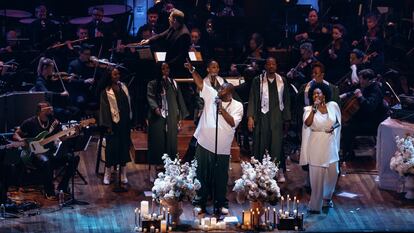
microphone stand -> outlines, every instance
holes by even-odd
[[[214,160],[214,164],[211,168],[210,173],[211,171],[212,181],[212,190],[213,208],[213,214],[218,213],[218,212],[216,204],[215,184],[216,184],[215,178],[215,173],[214,171],[217,166],[217,160],[218,152],[217,154],[218,140],[218,123],[219,111],[220,103],[218,100],[216,103],[216,118],[215,127],[216,125],[215,132],[215,143]]]

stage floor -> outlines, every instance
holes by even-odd
[[[119,194],[112,192],[113,185],[106,186],[102,184],[102,175],[97,176],[95,172],[96,150],[96,139],[91,142],[87,151],[81,153],[80,171],[87,179],[89,185],[84,185],[80,179],[76,178],[76,199],[91,203],[86,206],[76,206],[59,210],[57,201],[49,201],[43,198],[39,190],[31,190],[27,192],[11,192],[10,198],[17,200],[36,200],[42,204],[37,215],[30,216],[38,210],[27,211],[18,218],[9,218],[5,220],[0,220],[0,233],[11,232],[133,232],[134,224],[134,210],[142,199],[151,199],[144,196],[144,191],[150,191],[152,186],[149,177],[148,165],[128,163],[129,192]],[[402,193],[378,190],[375,166],[372,156],[361,160],[356,165],[348,164],[348,174],[339,178],[334,198],[334,208],[319,215],[305,215],[305,228],[307,232],[391,231],[414,231],[414,201],[405,200]],[[300,212],[306,212],[306,204],[309,199],[309,195],[303,187],[305,174],[296,163],[291,162],[288,166],[287,182],[281,185],[282,194],[296,195],[301,201]],[[239,176],[241,171],[239,163],[232,163],[228,191],[228,197],[230,201],[230,215],[240,216],[243,208],[248,208],[248,203],[238,204],[235,199],[235,194],[231,192],[234,182]],[[193,218],[191,203],[185,203],[182,220],[190,222]],[[342,193],[358,195],[353,198],[337,196]],[[232,232],[235,230],[227,230],[224,232]]]

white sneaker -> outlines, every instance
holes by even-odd
[[[121,168],[121,181],[123,184],[127,184],[128,182],[127,176],[126,173],[126,166],[122,167]]]
[[[277,181],[278,183],[282,183],[286,182],[286,180],[283,172],[280,172],[278,175]]]
[[[105,166],[105,171],[103,180],[103,184],[108,185],[110,184],[111,178],[111,169],[106,167]]]

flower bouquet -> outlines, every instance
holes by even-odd
[[[200,182],[196,178],[197,161],[193,160],[190,165],[188,162],[182,164],[180,159],[177,158],[173,160],[165,153],[162,158],[164,162],[165,173],[161,172],[158,174],[158,178],[154,181],[154,185],[152,189],[152,197],[159,203],[167,208],[171,214],[172,218],[172,222],[179,223],[179,217],[182,213],[181,203],[185,200],[192,201],[196,194],[197,190],[201,188]]]
[[[242,170],[242,177],[235,181],[235,185],[233,191],[238,192],[237,198],[238,202],[243,202],[246,198],[252,202],[259,202],[261,203],[268,202],[272,204],[275,204],[280,196],[280,189],[275,179],[278,169],[275,163],[271,159],[270,155],[265,155],[261,163],[252,156],[250,162],[243,161],[241,164]]]
[[[414,137],[413,137],[409,135],[406,136],[401,138],[398,136],[394,137],[397,145],[397,149],[390,161],[390,169],[396,171],[400,176],[413,175],[414,175]]]

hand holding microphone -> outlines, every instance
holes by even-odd
[[[313,113],[316,113],[317,109],[318,110],[320,103],[321,105],[321,99],[320,101],[319,97],[316,97],[315,101],[314,99],[313,109],[312,107]]]

